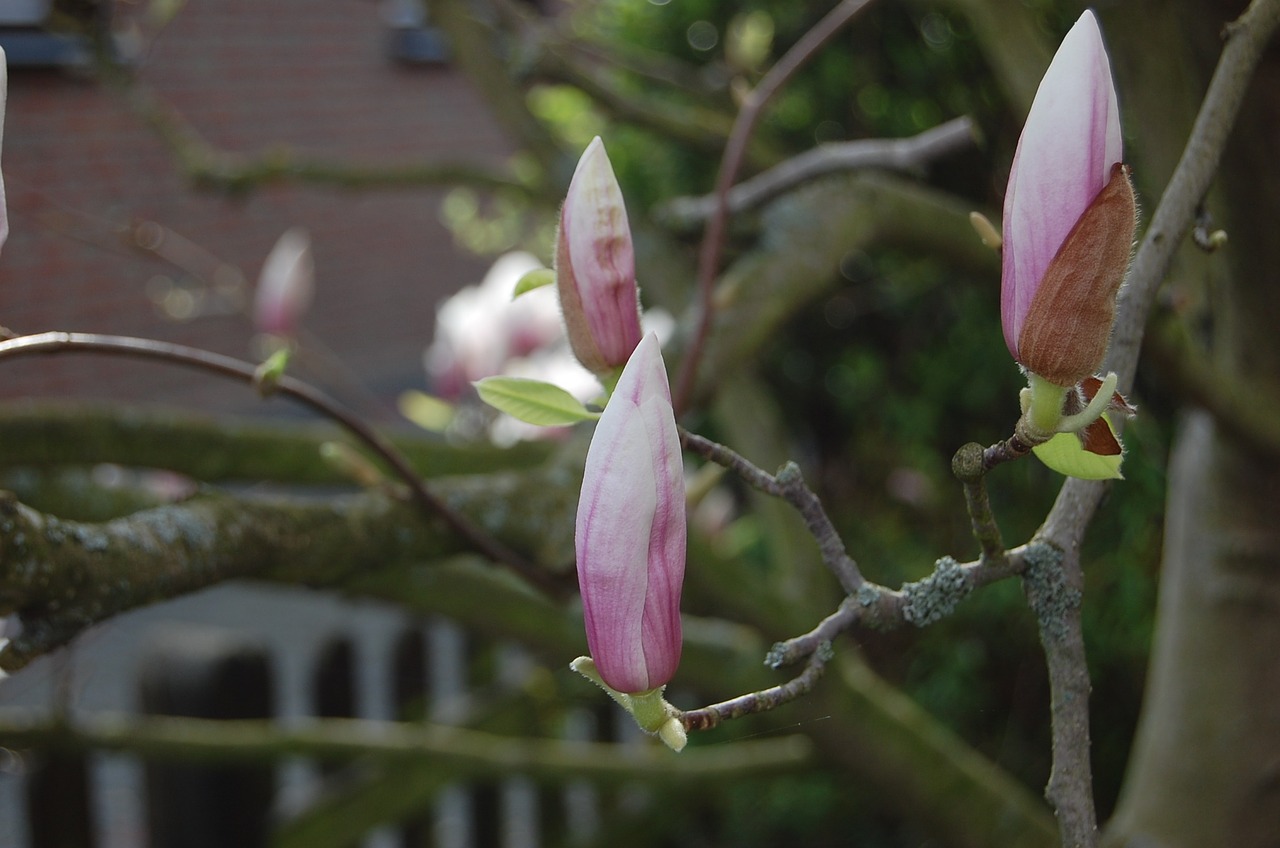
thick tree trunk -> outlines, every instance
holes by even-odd
[[[1110,828],[1120,846],[1141,835],[1169,848],[1257,848],[1280,845],[1280,527],[1276,506],[1280,499],[1280,463],[1263,461],[1223,443],[1206,413],[1195,413],[1185,422],[1171,466],[1158,630],[1150,667],[1143,715],[1120,808]]]

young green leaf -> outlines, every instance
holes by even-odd
[[[568,426],[584,420],[598,419],[599,414],[590,411],[580,402],[565,390],[552,384],[524,378],[506,377],[489,377],[473,383],[482,400],[490,405],[524,422],[540,426]]]
[[[518,280],[513,292],[512,300],[527,292],[555,283],[555,273],[549,268],[538,268],[527,272]]]
[[[402,415],[420,427],[433,432],[444,432],[452,421],[455,413],[453,405],[442,399],[416,390],[407,390],[398,397],[398,407]]]
[[[1059,433],[1047,442],[1032,448],[1036,455],[1046,466],[1064,475],[1088,480],[1123,479],[1120,469],[1123,458],[1123,454],[1101,455],[1084,450],[1079,437],[1074,433]],[[1101,420],[1107,421],[1104,415]]]

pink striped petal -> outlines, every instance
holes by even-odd
[[[588,452],[576,524],[577,566],[590,654],[604,682],[619,692],[640,693],[667,684],[679,664],[682,640],[679,606],[685,564],[686,522],[682,458],[665,369],[656,336],[649,334],[636,347],[601,418]]]

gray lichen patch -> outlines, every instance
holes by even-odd
[[[1063,553],[1058,549],[1041,541],[1027,547],[1023,557],[1027,567],[1023,576],[1024,585],[1028,602],[1037,618],[1044,639],[1060,640],[1066,637],[1065,617],[1079,607],[1082,601],[1081,591],[1069,586],[1062,567]]]
[[[862,607],[871,607],[879,603],[882,594],[880,587],[874,585],[869,583],[863,583],[857,588],[855,598]]]
[[[918,627],[923,627],[949,616],[958,604],[971,590],[963,569],[953,558],[947,556],[936,561],[934,573],[920,581],[904,585],[901,591],[904,599],[902,614],[905,620]]]

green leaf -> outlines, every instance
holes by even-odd
[[[455,410],[452,405],[440,398],[415,390],[409,390],[401,393],[398,399],[398,408],[403,416],[418,426],[433,432],[444,432],[454,418]]]
[[[510,377],[489,377],[473,383],[481,398],[490,405],[524,422],[542,426],[566,426],[585,420],[597,419],[599,414],[590,411],[580,402],[565,390],[552,384],[530,379]]]
[[[267,397],[274,393],[280,380],[284,375],[291,358],[291,348],[284,346],[276,350],[254,370],[253,385],[261,396]]]
[[[517,282],[512,296],[513,300],[526,292],[555,283],[555,274],[551,269],[543,268],[538,268],[525,273]]]
[[[1079,437],[1073,433],[1059,433],[1047,442],[1033,448],[1034,453],[1049,468],[1067,476],[1089,480],[1122,479],[1123,475],[1120,470],[1123,454],[1104,456],[1085,451],[1082,446]]]

